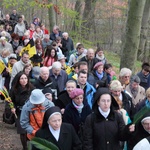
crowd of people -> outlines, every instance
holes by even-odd
[[[6,14],[4,19],[0,21],[0,61],[4,64],[5,68],[0,75],[3,79],[0,84],[3,84],[8,90],[14,106],[10,111],[17,115],[16,122],[17,133],[20,134],[20,139],[22,144],[23,150],[27,150],[27,141],[33,139],[33,137],[39,137],[53,143],[61,150],[137,150],[148,150],[150,146],[143,147],[142,143],[149,144],[150,138],[150,111],[142,114],[137,123],[134,122],[135,116],[145,108],[149,109],[150,105],[150,64],[147,62],[143,62],[141,69],[137,74],[133,74],[129,68],[122,68],[118,74],[116,74],[104,53],[103,49],[98,46],[96,51],[92,48],[86,49],[83,43],[78,43],[74,47],[74,42],[66,31],[61,31],[58,26],[54,26],[52,31],[48,31],[45,26],[38,17],[33,18],[30,24],[26,21],[24,16],[18,14],[15,9],[11,15]],[[21,53],[21,51],[32,39],[36,49],[36,53],[31,56],[28,49]],[[39,150],[34,144],[32,150]]]

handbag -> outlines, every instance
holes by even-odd
[[[5,109],[3,115],[3,122],[5,122],[7,124],[14,124],[15,122],[15,115],[11,112],[11,108],[10,108],[8,103],[5,104]]]

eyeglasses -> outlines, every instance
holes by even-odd
[[[130,76],[124,76],[124,78],[130,78]]]

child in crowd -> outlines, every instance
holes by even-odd
[[[108,86],[110,84],[111,80],[116,79],[115,72],[111,69],[113,68],[111,64],[109,63],[110,64],[105,64],[104,66],[104,70],[107,74]]]

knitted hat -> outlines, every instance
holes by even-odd
[[[47,88],[49,87],[46,88],[45,87],[42,91],[44,95],[46,94],[50,94],[48,93],[52,94],[53,93],[51,89],[52,88]]]
[[[46,99],[45,96],[40,89],[34,89],[31,93],[31,95],[29,99],[32,104],[42,104],[45,100]]]
[[[71,99],[73,99],[78,96],[81,95],[85,94],[83,93],[85,92],[81,89],[77,88],[75,89],[72,91],[71,91],[70,95],[69,95]]]
[[[94,65],[94,69],[98,69],[99,66],[103,66],[104,64],[101,62],[99,62]]]

